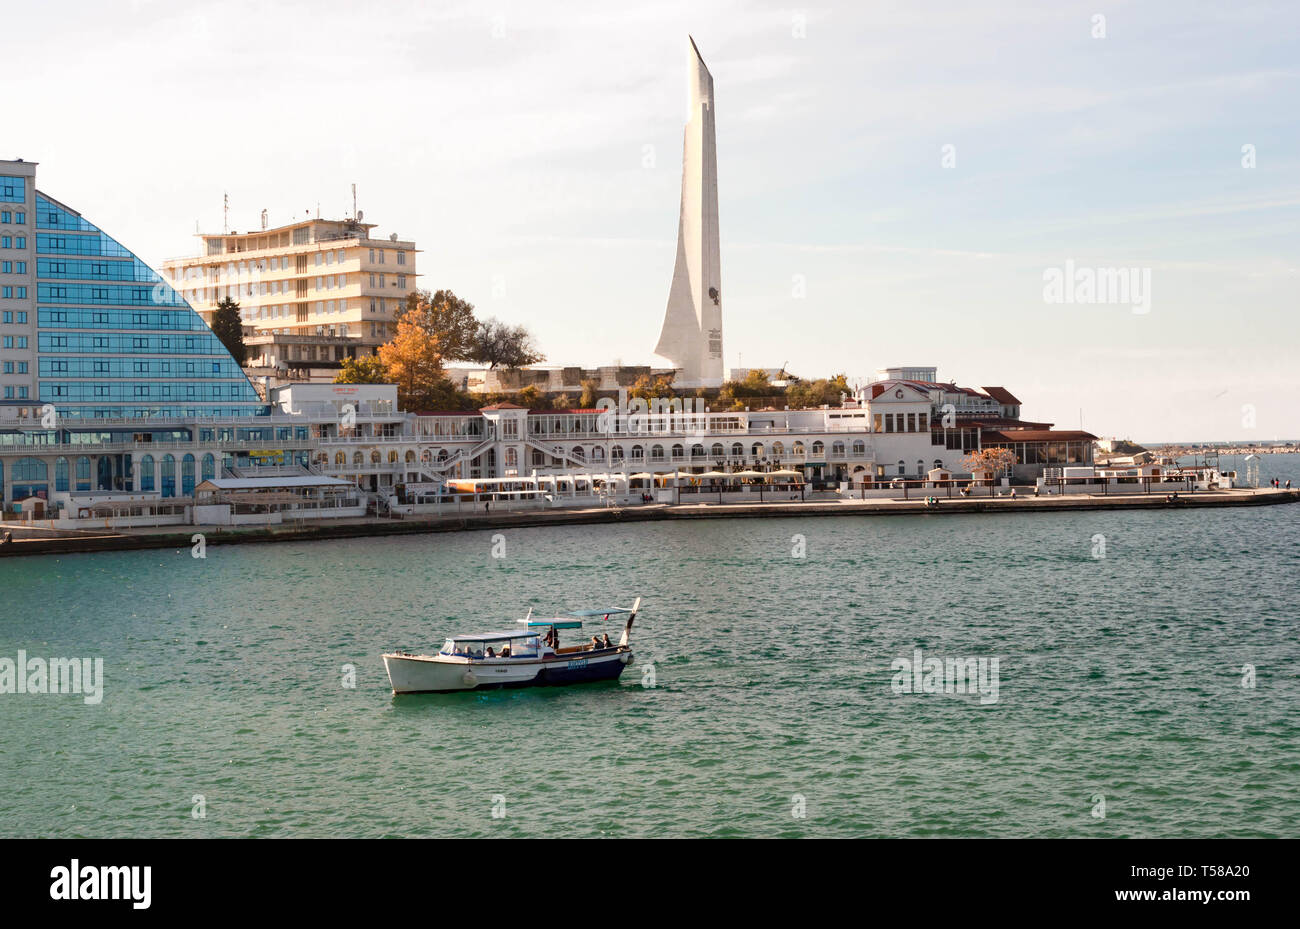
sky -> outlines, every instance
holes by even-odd
[[[196,252],[195,230],[222,231],[222,195],[229,194],[231,230],[257,229],[264,208],[272,224],[351,212],[353,182],[366,220],[417,244],[420,287],[453,289],[485,315],[529,326],[550,363],[651,364],[672,275],[680,194],[688,35],[693,35],[715,81],[726,367],[786,367],[800,376],[869,378],[886,365],[935,365],[942,380],[1010,388],[1028,419],[1143,441],[1299,438],[1300,295],[1300,8],[1292,2],[863,2],[796,5],[731,2],[578,3],[236,2],[64,2],[7,9],[5,30],[32,40],[7,43],[0,156],[38,161],[38,187],[73,207],[152,264]]]

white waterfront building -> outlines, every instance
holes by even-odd
[[[451,481],[540,481],[553,488],[594,490],[597,482],[630,496],[636,481],[671,474],[682,476],[750,471],[796,473],[800,481],[839,489],[923,480],[935,469],[966,475],[965,455],[987,445],[1007,445],[1018,455],[1017,477],[1033,477],[1045,467],[1091,463],[1091,435],[1005,418],[1009,394],[1002,388],[973,389],[947,384],[890,379],[870,384],[842,408],[716,411],[691,407],[535,410],[504,402],[473,411],[415,413],[400,410],[393,385],[292,384],[272,390],[267,416],[153,418],[146,421],[111,418],[42,423],[40,408],[0,407],[0,463],[4,501],[44,499],[53,515],[100,524],[106,514],[131,519],[121,525],[188,521],[205,485],[239,510],[238,490],[281,495],[297,492],[308,498],[289,506],[301,519],[361,514],[366,504],[383,509],[414,498],[447,499]],[[340,495],[338,485],[301,480],[310,475],[340,479],[357,488],[355,496]],[[262,481],[259,486],[223,484],[231,479]]]

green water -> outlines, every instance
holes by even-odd
[[[209,549],[201,561],[185,550],[0,560],[0,654],[104,658],[104,702],[89,707],[76,695],[0,694],[0,833],[12,836],[1264,836],[1293,835],[1300,806],[1299,506],[1223,510],[735,520],[504,531],[505,558],[492,558],[492,532]],[[393,698],[378,655],[391,648],[435,648],[447,632],[490,629],[525,610],[628,603],[639,594],[646,600],[634,637],[639,659],[617,684]],[[935,657],[999,657],[999,700],[987,706],[970,694],[894,694],[890,663],[918,648]],[[1296,459],[1274,456],[1264,472],[1300,478]],[[1255,687],[1243,688],[1243,665],[1255,666]],[[356,687],[342,686],[346,664],[356,666]],[[1093,558],[1095,534],[1105,535],[1105,558]],[[791,556],[802,535],[807,557]],[[201,794],[205,817],[191,816]]]

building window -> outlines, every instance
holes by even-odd
[[[26,177],[0,175],[0,201],[25,203]]]

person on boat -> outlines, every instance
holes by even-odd
[[[591,650],[597,650],[601,648],[601,645],[599,637],[593,634],[591,642]]]
[[[602,637],[602,644],[603,648],[611,648],[612,644],[610,638],[606,632]]]
[[[496,657],[494,650],[491,646],[486,646],[486,657],[491,658]]]
[[[509,644],[505,644],[501,649],[499,657],[506,658],[511,657],[511,649]]]

